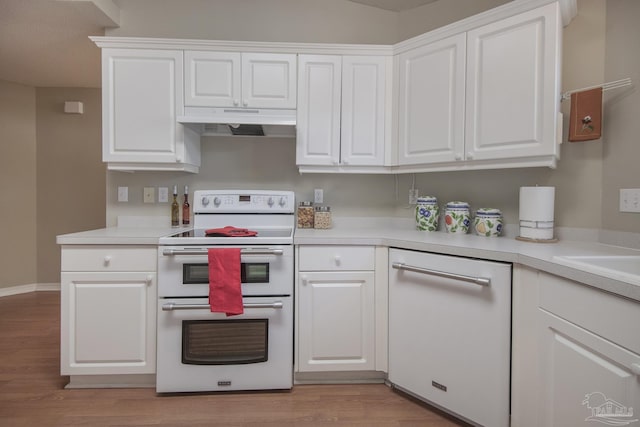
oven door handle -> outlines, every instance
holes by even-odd
[[[210,304],[179,304],[171,302],[162,305],[162,311],[190,310],[195,310],[206,309],[210,310]],[[261,308],[265,308],[282,309],[284,305],[282,301],[276,301],[271,303],[244,303],[243,307],[247,309]]]
[[[203,249],[163,249],[163,256],[191,255],[208,255],[208,249]],[[261,248],[245,248],[241,250],[241,255],[283,255],[284,251],[283,249]]]

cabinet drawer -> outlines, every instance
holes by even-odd
[[[374,270],[375,262],[375,248],[372,246],[316,246],[310,245],[299,247],[299,271],[314,271],[367,270]]]
[[[61,270],[65,271],[156,271],[157,259],[156,247],[125,246],[73,246],[62,247]]]
[[[634,352],[640,354],[640,336],[631,325],[640,325],[640,304],[636,302],[586,286],[577,282],[540,272],[540,285],[539,306],[543,309]]]

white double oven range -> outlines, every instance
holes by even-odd
[[[161,393],[242,390],[289,389],[293,386],[293,299],[294,277],[293,235],[295,224],[295,206],[294,193],[286,191],[216,190],[195,192],[193,202],[194,230],[162,238],[158,250],[158,309],[156,390]],[[240,272],[244,314],[232,316],[211,311],[209,303],[209,280],[208,253],[210,248],[239,248],[241,255]],[[207,235],[204,231],[228,226],[258,232],[231,236]]]

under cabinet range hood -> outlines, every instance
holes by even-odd
[[[261,136],[284,137],[295,137],[296,110],[276,109],[225,108],[193,107],[185,107],[185,115],[177,117],[177,121],[192,128],[204,136]]]

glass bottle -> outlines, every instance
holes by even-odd
[[[171,206],[171,224],[174,228],[175,227],[179,226],[180,222],[179,221],[179,204],[177,200],[177,186],[174,185],[173,196],[173,200]]]
[[[182,224],[185,225],[189,225],[190,223],[190,205],[188,201],[188,186],[185,185],[184,192],[184,198],[182,208]]]

